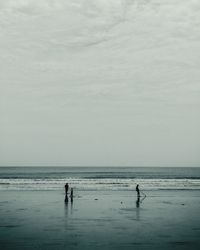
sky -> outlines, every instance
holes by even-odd
[[[200,0],[194,0],[41,0],[0,0],[0,166],[193,166],[200,166],[200,63]]]

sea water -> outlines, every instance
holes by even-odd
[[[88,191],[103,190],[135,190],[135,186],[138,182],[143,190],[200,190],[200,168],[192,168],[186,167],[182,168],[172,167],[0,167],[0,190],[62,190],[66,181],[76,190]]]

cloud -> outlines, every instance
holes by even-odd
[[[101,161],[101,155],[105,156],[114,149],[109,162],[124,162],[128,165],[140,164],[151,165],[155,163],[170,164],[175,160],[178,165],[179,157],[183,155],[181,162],[199,162],[200,160],[196,153],[200,146],[197,137],[200,120],[199,116],[200,42],[200,34],[199,30],[200,20],[199,12],[200,2],[196,0],[152,0],[148,1],[114,0],[54,0],[33,0],[16,1],[0,0],[0,72],[0,103],[1,121],[0,127],[1,139],[0,146],[2,150],[1,162],[9,162],[10,155],[15,155],[11,161],[22,161],[26,151],[26,161],[34,163],[36,157],[43,163],[50,163],[47,158],[39,154],[45,147],[54,162],[59,158],[53,154],[59,155],[59,149],[55,146],[61,144],[62,150],[61,161],[67,163],[67,158],[72,155],[71,162],[76,163],[76,153],[70,151],[78,144],[81,145],[77,153],[84,160],[83,166],[90,162],[89,155],[90,149],[96,156],[96,164],[100,165],[106,163],[106,158]],[[162,157],[157,161],[158,151]],[[134,149],[134,157],[130,149]],[[68,151],[65,157],[65,147]],[[83,147],[86,140],[87,147]],[[37,154],[33,153],[37,147]],[[177,157],[173,152],[177,152],[178,147]]]

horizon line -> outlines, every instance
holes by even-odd
[[[60,167],[77,168],[82,168],[80,167],[87,168],[85,167],[92,168],[104,168],[108,167],[112,168],[124,168],[122,167],[131,168],[147,168],[151,167],[160,168],[192,168],[199,168],[200,166],[129,166],[123,166],[107,165],[109,166],[102,165],[104,166],[98,165],[93,165],[95,166],[89,165],[90,166],[84,165],[57,165],[49,165],[51,166],[45,165],[13,165],[2,165],[0,168],[13,167]]]

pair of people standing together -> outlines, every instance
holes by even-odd
[[[68,201],[68,197],[69,185],[67,182],[65,185],[65,201]],[[72,202],[73,200],[73,188],[71,188],[70,191],[70,196]]]

